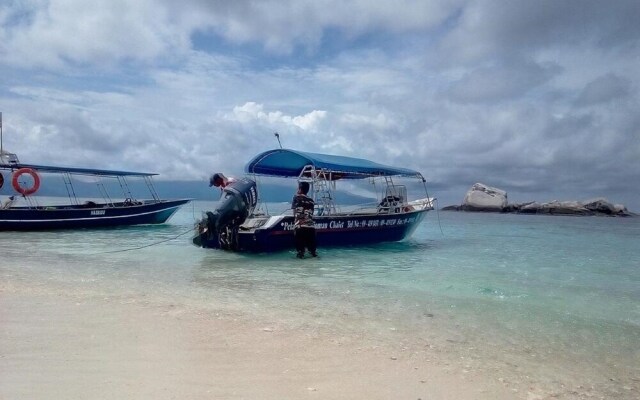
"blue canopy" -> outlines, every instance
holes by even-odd
[[[298,177],[305,166],[312,166],[316,169],[326,169],[336,174],[335,179],[359,179],[378,176],[409,176],[423,178],[419,172],[409,169],[388,166],[364,159],[341,156],[303,152],[287,149],[274,149],[262,153],[253,158],[245,167],[246,173],[283,177]]]

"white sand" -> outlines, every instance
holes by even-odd
[[[322,334],[284,328],[276,321],[251,321],[241,315],[222,314],[183,306],[159,303],[140,298],[108,298],[65,292],[58,289],[21,287],[0,284],[0,400],[25,399],[307,399],[538,399],[542,397],[524,387],[514,386],[478,369],[470,371],[455,367],[441,354],[375,345],[361,338],[333,337]]]

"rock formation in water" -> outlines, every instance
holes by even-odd
[[[597,215],[620,216],[631,216],[635,214],[629,212],[625,206],[620,204],[613,204],[604,198],[598,198],[582,202],[578,201],[560,201],[556,200],[544,203],[533,202],[509,204],[507,200],[508,196],[506,191],[488,186],[481,183],[475,183],[465,195],[463,203],[459,206],[454,205],[445,207],[442,210],[488,212],[514,213],[527,214],[570,215],[584,216]]]
[[[508,204],[506,191],[501,190],[496,188],[490,187],[481,183],[475,183],[466,194],[460,209],[466,211],[487,211],[491,212],[502,211]]]

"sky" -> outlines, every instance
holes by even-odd
[[[250,157],[279,145],[273,133],[278,132],[284,148],[357,157],[418,170],[426,177],[430,193],[446,205],[461,203],[465,193],[476,181],[508,191],[509,202],[591,199],[598,196],[640,211],[640,2],[636,0],[597,1],[527,0],[393,0],[181,0],[0,0],[0,109],[3,113],[3,145],[27,163],[159,172],[161,180],[207,180],[210,173],[220,171],[239,176]]]

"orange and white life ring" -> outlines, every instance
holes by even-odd
[[[20,168],[13,174],[12,185],[15,190],[22,195],[26,196],[36,193],[40,186],[40,177],[34,169],[28,168]],[[33,185],[30,187],[22,187],[17,179],[24,174],[29,174],[33,179]]]

